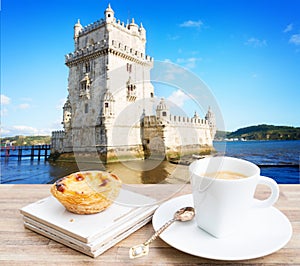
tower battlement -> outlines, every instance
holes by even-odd
[[[101,27],[105,26],[105,20],[102,18],[98,20],[85,26],[84,25],[80,31],[79,30],[78,37],[79,37],[89,33],[92,31],[96,30]]]
[[[74,38],[75,48],[74,52],[65,55],[65,62],[67,66],[79,63],[83,60],[88,60],[109,53],[117,55],[136,63],[153,63],[153,58],[145,54],[146,31],[142,24],[139,26],[135,23],[134,19],[129,23],[126,24],[115,18],[113,10],[109,6],[104,13],[106,17],[105,19],[101,19],[84,27],[80,24],[80,20],[74,25]]]
[[[153,63],[153,57],[146,55],[142,52],[136,50],[125,45],[118,41],[112,40],[110,45],[103,41],[87,46],[84,48],[79,49],[74,52],[65,55],[65,61],[66,65],[75,64],[83,60],[86,60],[109,53],[113,53],[114,54],[122,57],[136,63]]]
[[[111,26],[115,27],[120,30],[124,32],[129,34],[133,34],[138,37],[142,39],[145,42],[146,38],[145,34],[146,32],[142,24],[139,27],[135,22],[133,18],[131,22],[132,23],[126,23],[122,22],[118,19],[114,18],[111,22],[106,21],[106,20],[102,18],[98,20],[85,26],[81,26],[81,28],[78,33],[78,37],[80,37],[88,34],[98,29],[107,25],[108,24]]]
[[[169,116],[162,119],[160,117],[154,116],[145,116],[143,120],[145,126],[150,125],[161,125],[165,124],[177,126],[209,126],[208,120],[199,118],[183,116],[173,115],[169,115]]]

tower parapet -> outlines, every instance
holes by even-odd
[[[65,58],[65,63],[68,65],[77,63],[81,60],[89,59],[92,57],[104,55],[108,53],[114,53],[136,63],[144,63],[148,64],[153,62],[153,59],[145,54],[146,31],[142,24],[138,27],[133,18],[130,24],[125,25],[125,23],[118,20],[114,17],[114,11],[109,4],[104,13],[105,15],[105,19],[101,19],[84,27],[81,24],[79,19],[74,28],[74,33],[75,51],[66,55]],[[127,41],[133,38],[138,38],[134,40],[135,45],[132,45],[132,41]],[[118,31],[124,35],[114,34]]]

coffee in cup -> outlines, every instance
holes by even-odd
[[[210,157],[194,161],[189,167],[193,196],[194,205],[196,213],[197,226],[206,231],[212,235],[218,238],[224,237],[229,235],[239,228],[243,224],[243,220],[247,212],[252,208],[262,208],[269,207],[277,201],[279,194],[279,188],[277,184],[273,179],[266,177],[260,175],[260,170],[258,166],[246,160],[223,156],[217,157]],[[254,199],[254,194],[258,184],[263,184],[269,186],[271,190],[271,194],[266,200],[260,200]]]
[[[244,178],[248,177],[245,175],[237,172],[229,171],[218,171],[216,172],[204,173],[203,175],[206,177],[217,178],[219,179],[232,180]]]

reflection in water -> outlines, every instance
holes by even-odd
[[[53,179],[47,183],[53,183],[59,178],[74,172],[88,170],[104,170],[115,173],[122,181],[124,189],[147,196],[154,198],[157,202],[161,202],[176,194],[189,181],[188,166],[175,164],[166,161],[146,160],[142,161],[133,161],[112,163],[105,165],[94,163],[80,163],[80,168],[76,163],[56,162],[51,165],[50,169],[50,173]],[[175,186],[171,186],[165,191],[157,190],[153,189],[153,184],[176,184]],[[150,184],[147,186],[136,186],[136,184]],[[121,202],[119,203],[123,204],[125,203]]]
[[[138,161],[120,162],[112,163],[104,165],[93,163],[80,163],[80,167],[78,167],[77,163],[65,162],[51,162],[50,165],[49,173],[52,178],[48,183],[53,183],[58,179],[64,176],[78,171],[91,170],[105,170],[109,172],[112,172],[119,176],[124,184],[149,184],[170,183],[183,184],[187,183],[189,179],[188,172],[188,166],[175,164],[165,161],[158,162],[154,160],[144,160],[142,161]]]
[[[218,153],[224,154],[224,150],[226,146],[226,155],[239,158],[245,159],[257,164],[261,167],[262,174],[273,178],[279,183],[298,184],[300,179],[299,171],[300,157],[299,153],[300,147],[300,140],[296,141],[263,141],[221,142],[215,142],[214,145]],[[148,170],[152,164],[157,164],[157,161],[144,160],[146,161],[137,161],[118,163],[114,163],[104,166],[93,163],[80,165],[80,170],[105,170],[115,172],[122,180],[124,184],[135,184],[142,183],[146,184],[161,183],[176,183],[182,184],[188,182],[188,167],[184,165],[177,165],[164,161],[152,169]],[[25,157],[19,162],[16,156],[7,158],[2,156],[1,160],[0,183],[9,184],[41,184],[52,183],[56,180],[71,173],[79,171],[79,167],[76,163],[64,162],[49,162],[42,159],[39,161],[35,159],[31,161],[29,157]],[[279,164],[282,167],[278,168]],[[262,167],[267,165],[269,167]]]

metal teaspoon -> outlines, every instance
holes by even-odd
[[[172,219],[167,222],[155,232],[155,234],[145,242],[141,244],[131,247],[129,251],[129,257],[132,259],[144,256],[148,254],[149,252],[149,245],[165,230],[174,222],[176,221],[180,221],[184,222],[185,221],[189,221],[193,219],[195,215],[195,211],[193,207],[184,207],[175,212],[173,219]]]

